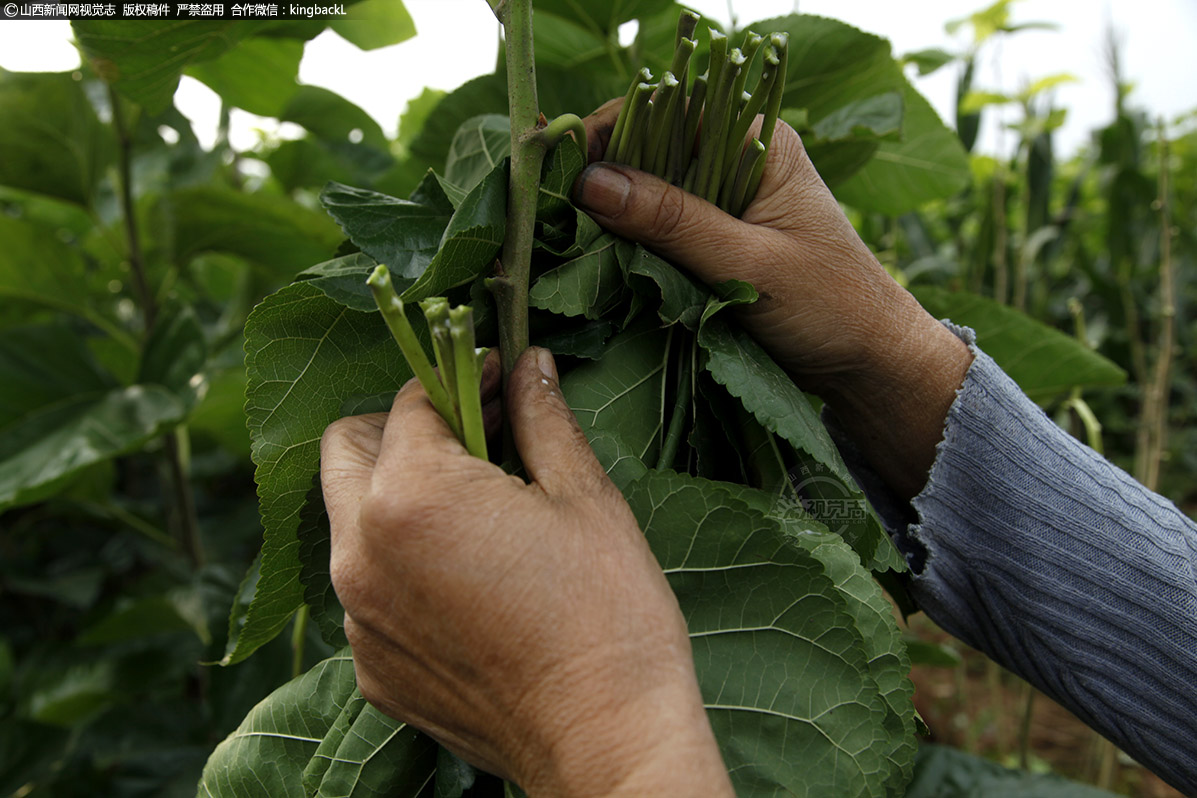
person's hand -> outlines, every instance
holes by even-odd
[[[421,728],[468,761],[521,784],[531,795],[732,794],[698,691],[689,640],[679,607],[626,502],[605,474],[560,392],[552,357],[545,349],[531,349],[522,356],[510,378],[506,404],[514,438],[531,483],[466,453],[413,379],[398,393],[391,412],[343,419],[328,427],[322,442],[321,477],[332,530],[331,580],[346,612],[346,632],[353,649],[358,684],[365,698],[387,714]],[[497,357],[484,368],[484,400],[498,392]],[[486,409],[493,421],[495,402]]]
[[[920,490],[942,434],[943,420],[972,358],[964,344],[924,311],[914,298],[889,276],[857,234],[813,166],[796,132],[782,121],[777,123],[760,188],[740,220],[707,202],[649,174],[620,165],[593,162],[582,174],[573,188],[573,200],[605,228],[644,245],[710,284],[733,278],[751,283],[761,296],[757,303],[736,308],[743,326],[804,389],[820,394],[838,413],[871,462],[897,491],[912,495]],[[585,119],[591,160],[601,157],[623,101],[617,98]]]

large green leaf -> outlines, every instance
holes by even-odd
[[[193,310],[188,306],[169,306],[160,313],[144,350],[137,380],[139,383],[160,385],[169,389],[184,402],[189,409],[197,402],[203,381],[202,372],[206,363],[208,350],[202,327]]]
[[[415,278],[423,274],[437,253],[444,232],[454,214],[454,207],[434,176],[429,174],[409,200],[402,200],[375,192],[332,183],[321,193],[321,201],[352,242],[379,263],[385,264],[396,276]]]
[[[295,279],[318,288],[330,298],[351,309],[366,312],[373,312],[377,307],[372,293],[366,281],[378,263],[364,253],[356,253],[316,265],[300,273]],[[397,285],[403,285],[403,278],[396,278]]]
[[[486,114],[466,120],[454,135],[445,165],[445,179],[468,191],[476,185],[510,154],[510,124],[507,116],[496,114]]]
[[[138,449],[184,418],[186,404],[168,389],[154,384],[122,387],[96,365],[87,350],[86,341],[66,325],[57,325],[13,328],[0,335],[0,383],[5,384],[5,398],[0,404],[0,510],[45,499],[85,468]]]
[[[507,178],[508,168],[504,160],[470,191],[453,214],[439,241],[439,248],[426,269],[403,294],[404,299],[418,299],[441,294],[451,288],[470,281],[490,270],[503,244],[506,225],[508,182]]]
[[[911,291],[928,312],[937,318],[947,318],[957,324],[970,327],[977,331],[977,345],[995,360],[1031,399],[1044,403],[1075,387],[1120,385],[1126,381],[1126,373],[1116,364],[1090,349],[1076,339],[1033,319],[1021,312],[987,298],[966,292],[951,292],[934,286],[915,286]]]
[[[86,96],[81,82],[73,79],[72,73],[12,73],[0,68],[0,183],[86,205],[90,203],[97,184],[115,152],[109,127],[101,124]]]
[[[608,448],[617,459],[605,459],[603,451],[598,452],[600,461],[609,472],[624,455],[629,453],[641,462],[655,462],[664,428],[664,388],[669,339],[669,332],[642,325],[627,330],[614,337],[600,360],[581,364],[562,377],[562,391],[578,419],[580,426],[593,443],[596,437],[607,437],[618,443]]]
[[[169,107],[183,70],[188,64],[216,58],[254,31],[250,23],[209,20],[140,21],[95,19],[72,21],[75,38],[94,71],[124,95],[154,115]]]
[[[235,47],[214,59],[187,66],[184,71],[188,75],[201,81],[218,94],[227,103],[258,115],[279,117],[288,100],[299,88],[298,79],[299,66],[304,50],[304,42],[295,39],[255,37],[241,42]]]
[[[223,662],[237,663],[276,635],[303,601],[297,531],[304,501],[318,467],[320,438],[326,426],[339,416],[342,403],[351,396],[379,394],[399,387],[411,376],[379,315],[351,310],[328,297],[317,288],[300,281],[265,299],[252,313],[246,325],[247,408],[264,533],[261,576],[238,637],[231,641]]]
[[[616,44],[600,30],[586,27],[580,22],[538,9],[533,17],[533,25],[537,63],[550,64],[559,68],[578,70],[593,61],[605,58],[618,49]],[[610,63],[604,63],[603,67],[610,68]]]
[[[707,368],[714,378],[743,403],[765,427],[778,434],[796,448],[806,452],[841,479],[850,480],[850,475],[838,451],[805,395],[759,345],[740,329],[718,318],[708,318],[699,333],[699,343],[708,353]]]
[[[689,628],[704,700],[738,795],[900,795],[913,757],[913,718],[904,652],[896,628],[878,588],[843,542],[814,525],[781,524],[745,499],[742,489],[670,472],[649,472],[631,485],[625,493],[679,600]]]
[[[541,275],[530,289],[530,305],[567,316],[583,316],[589,319],[598,319],[616,305],[624,294],[624,281],[622,265],[630,261],[635,248],[630,242],[607,233],[591,243],[582,254]]]
[[[110,279],[119,279],[120,275],[102,270],[97,274],[89,270],[79,250],[63,242],[48,229],[0,213],[0,299],[15,300],[65,311],[83,317],[135,351],[136,344],[116,319],[116,313],[98,300],[104,296],[102,284]]]
[[[416,36],[416,28],[410,15],[400,0],[364,0],[351,6],[348,17],[333,19],[328,26],[346,40],[367,51],[400,43]]]
[[[411,153],[418,163],[439,171],[444,171],[448,155],[457,131],[466,121],[480,115],[507,115],[508,109],[505,73],[480,76],[465,83],[439,101],[411,142]]]
[[[307,85],[299,87],[291,96],[280,116],[284,120],[299,124],[326,143],[347,146],[356,143],[363,147],[371,148],[380,156],[387,157],[388,141],[385,134],[377,122],[364,110],[350,101],[327,89]]]
[[[874,211],[896,216],[914,210],[928,201],[951,197],[967,186],[972,178],[967,155],[957,135],[943,124],[927,100],[909,84],[905,82],[902,92],[905,108],[900,141],[883,141],[870,162],[851,178],[835,187],[836,197],[864,211]]]
[[[347,650],[318,664],[309,672],[284,685],[258,704],[233,733],[216,748],[204,769],[198,789],[198,798],[414,798],[423,794],[435,775],[437,745],[413,728],[389,718],[370,706],[357,690],[352,660]]]
[[[221,252],[235,255],[269,268],[273,274],[288,278],[309,264],[325,260],[332,255],[341,239],[335,226],[325,215],[302,206],[286,198],[264,194],[250,194],[212,185],[176,191],[162,200],[159,213],[173,223],[173,254],[176,263],[185,264],[198,254],[205,252]]]
[[[614,33],[621,24],[627,21],[659,12],[672,4],[672,0],[534,0],[534,8],[539,11],[547,11],[565,20],[572,21],[579,27],[590,32],[597,37],[605,38]]]
[[[675,267],[640,245],[636,245],[634,255],[626,261],[626,278],[629,285],[645,298],[650,307],[656,307],[661,322],[666,325],[681,323],[690,329],[697,329],[704,310],[711,295],[707,289]]]
[[[796,14],[752,23],[749,27],[759,33],[785,31],[790,37],[784,105],[788,109],[804,109],[806,123],[838,137],[824,143],[813,136],[808,148],[809,154],[825,180],[834,185],[864,164],[877,148],[879,136],[892,132],[892,99],[883,99],[902,92],[905,82],[899,64],[892,58],[889,41],[839,21],[819,16]],[[845,128],[850,133],[856,128],[864,128],[865,134],[842,138]],[[879,118],[878,110],[889,110],[885,117]]]

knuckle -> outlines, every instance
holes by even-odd
[[[663,243],[671,243],[675,240],[686,235],[689,226],[687,222],[687,198],[685,192],[678,190],[672,190],[666,185],[657,199],[652,220],[652,228],[657,234]]]

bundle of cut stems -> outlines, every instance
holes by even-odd
[[[695,31],[699,17],[686,10],[679,19],[674,57],[670,69],[654,84],[649,69],[642,69],[632,80],[605,154],[605,159],[648,171],[711,202],[735,216],[741,216],[758,189],[780,109],[786,75],[788,35],[776,32],[766,38],[748,31],[739,47],[729,49],[728,36],[710,28],[710,58],[706,72],[690,79],[692,56],[696,48]],[[758,80],[750,93],[745,91],[748,74],[759,52],[762,64]],[[758,115],[764,113],[760,134],[748,140],[749,129]]]

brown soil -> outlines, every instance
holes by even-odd
[[[915,705],[932,732],[928,740],[953,746],[1016,768],[1023,757],[1023,727],[1028,697],[1034,691],[1025,759],[1032,771],[1049,770],[1072,779],[1136,798],[1184,798],[1181,794],[1102,739],[1068,711],[1035,690],[1018,677],[997,666],[984,655],[958,642],[920,613],[910,618],[907,629],[922,640],[947,645],[963,660],[958,667],[916,666],[910,675],[915,686]]]

